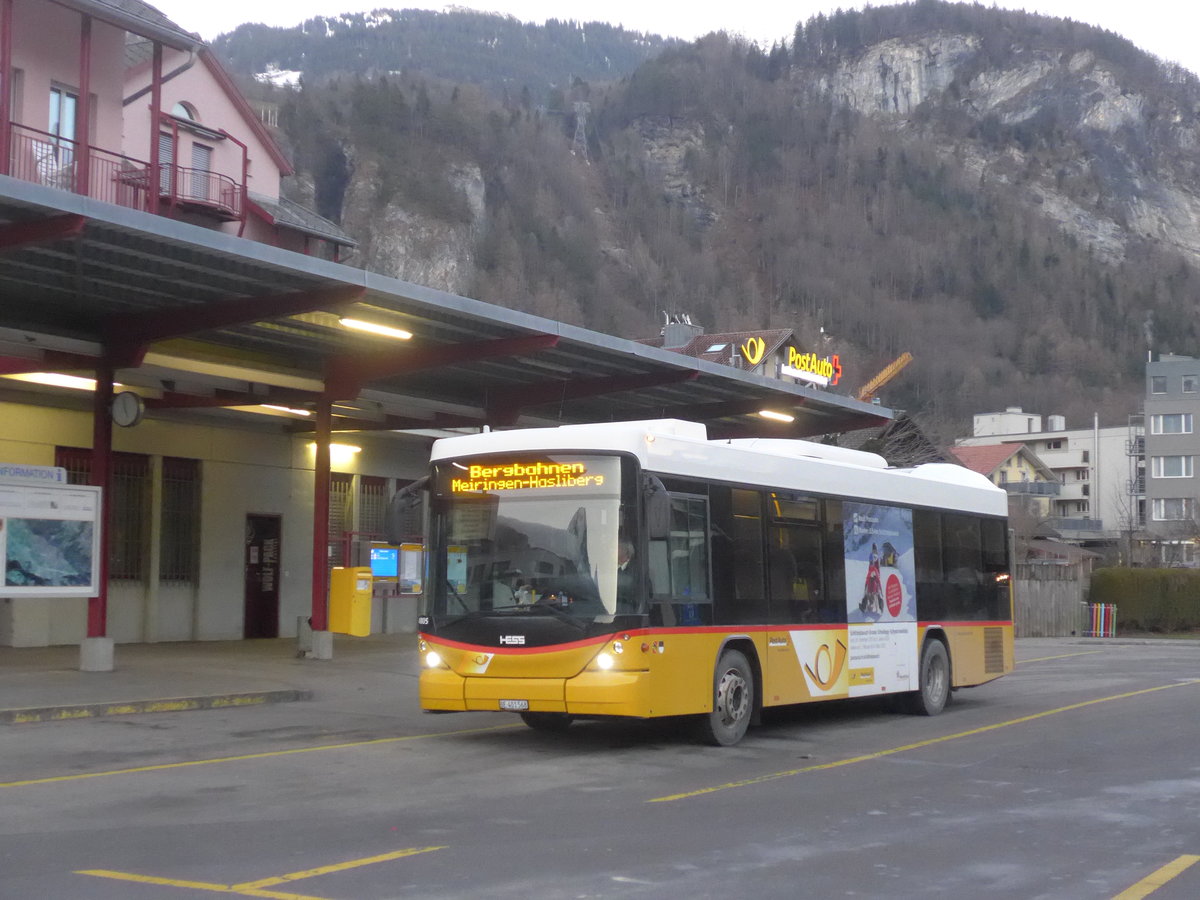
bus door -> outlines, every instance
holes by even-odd
[[[825,501],[795,493],[775,491],[768,495],[767,559],[769,620],[773,626],[769,634],[770,696],[763,694],[767,702],[792,703],[815,699],[845,696],[845,669],[846,653],[843,591],[828,582],[840,576],[839,568],[827,572],[831,538],[827,532]]]

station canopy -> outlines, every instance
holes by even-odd
[[[884,425],[892,418],[890,410],[794,383],[777,380],[190,225],[0,175],[0,374],[72,372],[89,377],[112,366],[115,381],[141,394],[152,416],[167,418],[231,419],[299,430],[313,428],[303,417],[323,395],[334,402],[334,431],[415,431],[488,425],[494,428],[664,418],[694,420],[708,425],[710,437],[806,437]],[[390,327],[411,335],[407,340],[347,328],[346,319]],[[765,409],[795,417],[791,424],[769,420],[758,414]],[[6,390],[54,391],[4,380]],[[67,394],[60,389],[52,402],[62,405]]]

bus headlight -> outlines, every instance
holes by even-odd
[[[598,654],[595,661],[598,668],[603,671],[612,670],[614,663],[614,658],[609,652],[603,652]]]
[[[435,650],[429,650],[426,654],[424,659],[426,667],[431,668],[439,668],[443,666],[444,662],[440,654]]]

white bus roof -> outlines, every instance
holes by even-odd
[[[926,464],[908,469],[891,469],[880,455],[796,439],[757,438],[708,441],[705,425],[674,419],[664,419],[509,430],[444,438],[433,443],[431,461],[499,453],[573,451],[577,452],[604,451],[629,453],[637,457],[645,470],[661,475],[770,487],[862,500],[931,507],[1001,516],[1007,515],[1007,494],[982,475],[954,464]]]

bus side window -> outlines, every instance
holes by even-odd
[[[809,525],[774,525],[771,530],[771,547],[768,558],[770,578],[770,622],[775,623],[813,622],[821,620],[824,589],[822,570],[821,534],[819,528]]]
[[[951,599],[950,615],[959,618],[976,618],[980,611],[984,578],[979,518],[955,513],[943,514],[943,558],[944,574]]]
[[[709,587],[709,530],[707,497],[675,494],[671,498],[671,529],[666,541],[651,540],[649,566],[652,589],[657,603],[670,603],[677,623],[684,626],[711,623],[711,593]],[[671,618],[660,608],[664,625]]]
[[[761,623],[766,621],[767,611],[764,582],[762,498],[760,491],[714,486],[710,492],[712,532],[713,621],[717,624]]]
[[[916,576],[916,590],[919,618],[923,620],[937,620],[947,618],[946,588],[943,579],[941,515],[934,511],[918,509],[913,512],[914,542],[914,553]]]
[[[845,623],[847,619],[843,511],[841,501],[826,499],[824,503],[824,528],[823,545],[824,567],[824,593],[818,613],[818,621],[830,623]]]

